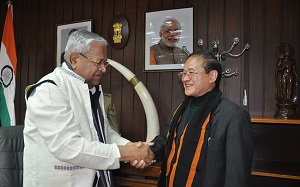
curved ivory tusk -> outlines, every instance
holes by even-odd
[[[153,138],[159,134],[159,123],[157,111],[151,96],[150,95],[148,91],[144,85],[131,71],[121,64],[117,62],[107,58],[107,62],[117,70],[129,81],[136,91],[143,105],[145,111],[147,123],[147,135],[146,142],[150,142]]]

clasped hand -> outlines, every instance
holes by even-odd
[[[148,166],[155,162],[154,158],[154,154],[150,148],[153,144],[153,143],[144,142],[138,141],[140,142],[131,142],[126,144],[124,148],[125,148],[125,154],[122,155],[122,151],[121,153],[121,157],[120,161],[128,162],[129,161],[131,165],[137,168],[143,168]]]

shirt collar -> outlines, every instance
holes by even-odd
[[[92,95],[96,92],[96,88],[94,87],[88,90],[92,93]]]
[[[64,62],[60,68],[67,74],[83,82],[85,82],[85,79],[77,74],[72,70],[70,69],[66,63],[68,62]]]

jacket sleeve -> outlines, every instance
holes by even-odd
[[[229,125],[227,130],[226,141],[226,162],[225,183],[224,187],[238,187],[245,186],[245,187],[249,186],[250,182],[251,173],[253,156],[254,152],[254,145],[252,137],[252,127],[249,113],[245,109],[240,109],[235,112],[232,117]]]
[[[159,161],[160,161],[164,158],[166,145],[167,138],[166,137],[169,130],[169,129],[171,122],[173,112],[171,112],[168,117],[167,123],[166,124],[164,128],[164,132],[154,138],[151,142],[154,142],[154,145],[150,147],[155,156],[154,160]]]

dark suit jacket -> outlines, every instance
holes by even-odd
[[[198,166],[195,176],[194,181],[192,186],[211,187],[245,187],[249,185],[250,180],[254,147],[252,136],[252,130],[250,116],[248,112],[234,103],[224,98],[222,100],[211,117],[211,130],[207,131],[209,134],[209,138],[204,140],[203,148],[204,150],[201,155],[204,159],[204,163],[200,169]],[[156,144],[151,148],[157,158],[155,159],[163,159],[165,148],[166,137],[165,134],[156,137],[153,141]],[[185,185],[185,181],[182,183],[178,182],[174,183],[174,187],[176,186],[180,187]],[[168,129],[171,117],[166,125],[166,129]],[[179,160],[178,163],[183,163],[185,162]],[[189,168],[187,168],[186,172],[189,172]],[[201,129],[199,129],[199,133],[201,133]],[[196,142],[188,142],[192,144]],[[183,170],[185,165],[183,164]]]

